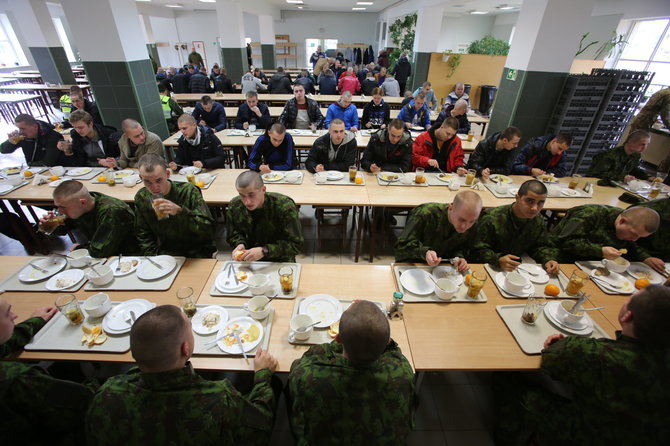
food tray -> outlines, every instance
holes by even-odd
[[[26,267],[28,263],[37,261],[48,257],[43,256],[41,257],[31,257],[29,261],[24,264],[2,282],[0,284],[0,288],[6,291],[47,292],[56,292],[73,293],[80,289],[82,286],[88,279],[85,278],[77,285],[62,291],[53,291],[47,290],[45,286],[49,279],[49,277],[39,282],[29,283],[21,282],[18,277],[21,270]],[[104,259],[93,259],[93,264],[99,264],[104,262]],[[86,275],[90,271],[90,267],[78,268],[83,270]],[[62,271],[70,269],[77,269],[72,267],[68,264]]]
[[[434,267],[426,266],[398,265],[392,262],[391,266],[393,271],[396,288],[404,294],[403,301],[408,303],[411,302],[449,303],[467,302],[468,303],[480,303],[487,302],[488,298],[484,290],[481,290],[477,299],[472,299],[467,296],[468,287],[463,283],[451,300],[442,300],[433,293],[428,295],[420,295],[414,294],[408,291],[401,285],[400,278],[402,272],[413,269],[422,269],[430,273]]]
[[[391,182],[385,181],[381,179],[380,175],[376,175],[376,177],[377,181],[380,186],[392,186],[415,187],[427,187],[428,185],[428,179],[425,183],[417,184],[414,182],[407,184],[402,183],[399,178],[397,181]],[[398,173],[399,176],[404,175],[399,173]]]
[[[360,170],[356,176],[361,177],[363,182],[361,184],[357,184],[354,182],[349,181],[348,172],[344,172],[344,178],[337,180],[328,180],[322,183],[318,183],[313,177],[314,184],[321,186],[335,185],[342,186],[364,186],[366,183],[365,175],[361,175],[363,174]]]
[[[103,172],[108,169],[105,167],[92,167],[92,171],[85,175],[73,176],[67,175],[67,172],[71,169],[75,168],[66,168],[65,174],[60,177],[69,180],[89,180],[95,178]]]
[[[426,173],[425,175],[427,179],[427,183],[432,186],[443,186],[448,187],[450,182],[443,181],[438,178],[439,173]],[[466,176],[460,176],[454,172],[451,181],[455,181],[454,180],[458,182],[460,187],[470,187],[465,184]]]
[[[590,276],[591,271],[597,267],[604,266],[600,261],[576,261],[575,264],[576,265],[589,276],[590,281],[596,285],[603,292],[607,294],[614,295],[628,295],[635,291],[635,289],[629,291],[631,292],[625,293],[617,292],[610,288],[604,287],[599,280],[592,280]],[[621,275],[628,279],[633,285],[635,281],[633,277],[625,273]]]
[[[173,271],[166,276],[156,280],[147,281],[141,280],[137,277],[136,271],[123,276],[114,277],[111,282],[105,285],[96,285],[91,282],[87,283],[85,290],[90,291],[117,290],[115,291],[130,290],[144,290],[148,291],[163,290],[168,290],[172,285],[175,279],[186,260],[186,257],[173,256],[177,263]],[[119,258],[115,256],[107,260],[106,264],[111,264],[112,261]],[[146,257],[141,257],[143,262],[147,262]]]
[[[631,262],[631,267],[643,268],[651,274],[652,278],[652,283],[657,282],[655,283],[662,284],[665,282],[666,278],[662,275],[644,263],[642,262]],[[634,282],[637,278],[630,273],[630,267],[625,274],[630,280]],[[666,270],[668,268],[666,263]]]
[[[273,181],[269,181],[263,180],[263,181],[265,185],[280,184],[299,185],[303,182],[305,175],[303,172],[299,171],[282,171],[283,174],[284,172],[284,176],[281,180]],[[286,178],[286,174],[290,172],[296,172],[300,174],[300,175],[297,181],[290,181]]]
[[[262,130],[257,130],[253,132],[249,132],[247,130],[241,129],[233,129],[228,132],[227,136],[244,136],[248,133],[250,137],[257,137],[263,135],[265,132]]]
[[[188,182],[188,181],[185,175],[177,174],[172,174],[169,179],[173,181],[174,182],[178,182],[183,183]],[[200,189],[208,189],[212,183],[213,183],[217,176],[216,174],[212,174],[211,178],[208,182],[207,181],[203,187],[200,187]],[[196,179],[199,174],[196,174]]]
[[[237,271],[241,269],[255,273],[267,274],[271,276],[271,280],[273,291],[269,289],[266,295],[272,296],[276,290],[277,294],[276,299],[292,299],[296,297],[299,285],[301,270],[301,265],[297,263],[265,262],[240,262],[228,260],[222,263],[220,267],[215,270],[214,278],[216,278],[220,272],[227,268],[228,264],[232,263],[235,270]],[[278,271],[282,266],[288,266],[292,267],[294,271],[293,290],[289,295],[284,295],[281,291],[279,280]],[[248,288],[242,291],[234,293],[224,293],[217,289],[215,283],[213,283],[209,294],[213,296],[253,297]]]
[[[10,189],[0,192],[0,196],[2,196],[10,193],[30,183],[32,179],[32,178],[29,180],[27,179],[16,185],[12,185]],[[6,183],[4,180],[0,180],[0,185],[4,185]]]
[[[637,189],[633,188],[628,184],[621,182],[615,181],[611,181],[616,185],[621,188],[629,192],[639,196],[647,200],[652,200],[664,198],[670,196],[670,187],[664,184],[661,184],[661,190],[659,194],[656,198],[650,198],[649,195],[651,188],[652,187],[648,187],[643,189]],[[651,184],[648,181],[636,180],[649,185]]]
[[[124,170],[134,170],[134,173],[125,177],[121,177],[119,178],[115,177],[115,184],[121,184],[122,186],[124,178],[128,177],[129,176],[137,176],[136,183],[134,184],[138,184],[142,182],[141,178],[139,178],[139,173],[140,172],[135,169],[121,169]],[[95,184],[107,184],[107,182],[101,182],[97,180],[98,175],[97,175],[93,177],[92,178],[92,183]],[[111,170],[111,171],[104,172],[105,176],[108,177],[111,175],[115,174],[116,171]]]
[[[66,317],[58,311],[47,324],[36,334],[31,342],[25,346],[25,350],[32,351],[82,351],[96,353],[122,353],[130,350],[130,332],[120,335],[114,335],[106,333],[108,339],[104,344],[89,346],[81,343],[81,338],[84,334],[82,330],[82,325],[101,325],[104,317],[95,317],[87,316],[83,324],[77,326],[71,325]],[[113,306],[119,305],[122,302],[112,302]],[[85,310],[82,311],[86,314]]]
[[[34,175],[39,174],[49,169],[49,167],[43,166],[26,166],[24,165],[20,167],[20,173],[13,174],[9,174],[5,173],[6,169],[12,167],[18,167],[20,166],[10,166],[0,169],[0,174],[4,175],[11,178],[15,175],[19,175],[23,176],[23,172],[27,170],[31,171]],[[32,180],[34,176],[31,176],[28,180]]]
[[[525,304],[519,304],[517,305],[502,305],[496,306],[496,310],[515,339],[522,351],[529,355],[536,355],[541,353],[544,343],[548,336],[559,333],[574,336],[556,327],[551,323],[547,319],[543,312],[537,320],[534,325],[528,325],[521,321],[521,317]],[[594,330],[588,337],[597,338],[611,338],[598,324],[593,321]]]
[[[309,338],[305,340],[299,340],[295,339],[287,342],[296,345],[315,345],[329,343],[335,340],[328,333],[328,327],[324,328],[318,328],[314,327],[312,332]],[[301,304],[306,298],[299,298],[295,302],[291,316],[291,319],[297,315]],[[353,302],[353,300],[347,300],[337,299],[342,305],[342,311],[344,312]],[[386,314],[386,310],[384,304],[378,301],[371,301],[374,303]]]
[[[203,356],[231,356],[242,357],[242,354],[230,354],[221,350],[218,346],[211,346],[208,350],[203,345],[217,338],[218,331],[209,335],[203,335],[193,332],[195,342],[193,354]],[[255,356],[257,349],[260,347],[266,350],[269,344],[270,336],[274,318],[274,308],[271,307],[270,312],[266,318],[257,322],[260,322],[264,329],[263,338],[259,344],[253,349],[247,352],[247,356]],[[228,311],[228,321],[243,316],[249,316],[248,312],[241,306],[231,305],[219,305]],[[200,309],[211,305],[207,305],[199,304],[195,306]]]
[[[550,280],[546,283],[540,284],[531,282],[535,288],[535,292],[533,293],[533,297],[540,297],[548,299],[569,298],[574,300],[575,296],[570,296],[565,293],[565,287],[570,279],[561,271],[559,271],[559,276],[554,276],[550,275]],[[484,266],[492,281],[498,289],[498,290],[503,297],[509,299],[525,299],[526,297],[517,296],[509,293],[504,290],[495,282],[494,278],[496,274],[502,271],[500,268],[494,267],[489,264],[485,264]],[[553,284],[559,286],[560,292],[558,296],[549,296],[544,293],[544,288],[549,284]]]

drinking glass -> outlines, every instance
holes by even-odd
[[[286,295],[291,294],[293,287],[293,268],[286,266],[280,268],[278,272],[282,291]]]
[[[418,184],[422,184],[426,181],[424,173],[425,173],[425,169],[423,168],[417,167],[415,173],[416,173],[415,178],[415,183]]]
[[[351,182],[355,182],[355,180],[357,173],[357,169],[356,165],[351,165],[353,166],[349,166],[348,170],[349,176],[349,181]]]
[[[43,233],[49,235],[54,232],[57,227],[64,224],[66,219],[66,216],[57,211],[50,214],[42,221],[38,225],[38,231]]]
[[[536,321],[541,313],[544,305],[540,302],[534,297],[530,296],[525,304],[521,318],[522,322],[529,325],[534,325]]]
[[[196,314],[197,310],[195,302],[193,298],[194,293],[192,287],[181,287],[177,292],[177,297],[180,305],[186,315],[190,318]]]
[[[470,278],[468,291],[467,296],[473,299],[477,298],[479,293],[483,287],[487,279],[487,275],[483,272],[478,271],[472,273]]]
[[[67,294],[56,298],[55,305],[58,309],[68,320],[72,325],[80,325],[84,320],[84,316],[79,306],[79,304],[76,298],[73,294]]]
[[[152,194],[152,206],[155,212],[156,216],[158,220],[163,220],[169,218],[169,215],[158,209],[158,205],[161,203],[158,201],[163,199],[163,195],[159,193],[160,194]]]
[[[585,283],[588,278],[587,274],[581,270],[575,269],[571,275],[568,283],[565,290],[569,296],[573,296],[577,294],[583,287]]]
[[[469,186],[473,185],[476,175],[476,170],[472,169],[469,169],[467,172],[466,177],[465,184]]]

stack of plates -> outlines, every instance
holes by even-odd
[[[336,181],[341,179],[344,178],[344,173],[339,171],[331,170],[326,172],[326,176],[327,180],[332,181]]]
[[[570,324],[563,320],[558,315],[558,306],[562,303],[559,301],[551,301],[546,304],[544,308],[544,314],[546,319],[554,326],[570,334],[585,336],[590,335],[593,331],[594,327],[593,322],[589,316],[585,314],[580,321],[574,324]]]
[[[102,323],[102,328],[106,333],[119,335],[124,334],[129,332],[132,326],[132,322],[128,322],[130,311],[133,311],[136,319],[157,305],[144,299],[132,299],[119,304],[113,307],[105,316]]]

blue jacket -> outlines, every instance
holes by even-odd
[[[555,136],[553,133],[545,136],[535,138],[520,149],[513,163],[512,174],[530,175],[532,168],[537,168],[543,170],[548,173],[552,173],[557,177],[563,177],[567,175],[568,171],[568,167],[565,152],[560,155],[553,155],[547,150],[546,146]]]
[[[286,131],[283,143],[278,147],[273,146],[271,141],[267,133],[257,138],[247,161],[247,167],[251,170],[259,171],[261,164],[267,164],[273,170],[282,170],[280,171],[292,170],[294,166],[294,146],[292,136]]]
[[[264,129],[269,128],[272,123],[272,120],[270,115],[268,106],[263,103],[256,103],[261,113],[260,118],[250,109],[246,102],[244,102],[239,106],[234,127],[238,129],[244,129],[243,123],[247,122],[256,125],[258,129]]]
[[[333,76],[326,76],[325,74],[321,74],[317,82],[320,88],[319,93],[322,95],[334,95],[338,94],[337,91],[337,79]]]
[[[220,131],[227,128],[227,121],[224,106],[218,102],[213,102],[213,106],[210,112],[206,112],[199,101],[196,105],[192,115],[197,122],[204,120],[208,126],[216,131]]]
[[[342,119],[345,123],[345,127],[347,130],[353,127],[359,128],[359,122],[357,109],[355,105],[351,104],[345,109],[341,107],[338,103],[334,103],[329,106],[327,112],[325,123],[325,128],[327,129],[331,121],[336,118]]]
[[[403,107],[398,115],[398,119],[399,119],[407,123],[412,123],[415,115],[418,115],[418,125],[423,127],[427,129],[430,127],[430,112],[424,103],[421,109],[416,110],[414,104],[414,100],[411,100],[408,104]]]

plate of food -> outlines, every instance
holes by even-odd
[[[299,309],[299,314],[305,314],[310,316],[314,322],[321,321],[314,326],[317,328],[325,328],[330,326],[331,324],[340,319],[342,312],[342,305],[335,297],[325,294],[316,294],[308,297],[301,302]]]
[[[133,170],[129,169],[125,169],[123,170],[115,171],[114,174],[114,178],[117,179],[122,179],[135,173]]]
[[[543,174],[537,176],[537,179],[542,182],[547,183],[557,183],[558,181],[554,174]]]
[[[411,126],[409,130],[412,132],[423,132],[425,129],[425,127],[419,126],[413,126],[412,128]]]
[[[49,257],[33,261],[21,270],[18,277],[21,282],[28,283],[33,283],[41,281],[53,276],[65,268],[67,264],[67,259],[60,257]]]
[[[129,332],[132,326],[132,317],[129,312],[132,311],[136,319],[157,305],[144,299],[131,299],[114,306],[105,316],[102,323],[102,328],[109,334],[123,334]]]
[[[50,291],[59,291],[68,289],[80,283],[85,277],[84,271],[80,269],[70,269],[61,272],[51,277],[45,285],[45,288]]]
[[[578,192],[575,190],[567,188],[563,188],[562,190],[561,188],[561,194],[565,196],[573,197],[578,195]]]
[[[613,271],[610,271],[609,275],[605,276],[600,273],[597,269],[593,269],[590,273],[591,278],[600,288],[611,293],[628,294],[632,294],[635,290],[633,283],[622,275]]]
[[[19,173],[20,171],[21,173],[21,167],[15,166],[11,166],[13,167],[7,167],[3,169],[2,170],[3,173],[7,175],[14,175]]]
[[[218,332],[228,320],[229,315],[227,311],[224,307],[217,305],[213,305],[203,308],[199,308],[191,321],[193,331],[201,335],[209,335]]]
[[[259,344],[263,337],[264,330],[262,324],[249,317],[237,317],[229,321],[220,330],[217,335],[218,340],[217,344],[222,351],[231,354],[240,354],[243,352],[249,352]],[[239,339],[239,343],[236,337],[235,332]]]
[[[627,183],[628,188],[631,190],[637,191],[641,191],[646,190],[651,188],[650,184],[644,181],[638,180],[632,180]]]
[[[403,271],[400,276],[400,283],[403,287],[405,289],[413,294],[420,295],[428,295],[434,293],[434,283],[431,279],[429,273],[422,269],[417,268]]]
[[[344,173],[339,171],[331,170],[326,172],[326,177],[328,181],[336,181],[341,179],[344,178]]]
[[[49,186],[54,188],[61,184],[63,182],[67,180],[68,179],[62,178],[61,178],[49,182]]]
[[[285,174],[282,172],[278,172],[274,171],[262,175],[262,177],[263,181],[270,182],[275,182],[280,181],[284,178]]]
[[[433,277],[437,280],[443,278],[447,278],[455,282],[458,287],[464,282],[464,278],[462,274],[457,271],[457,269],[452,266],[448,265],[441,265],[433,268],[432,273]]]
[[[75,177],[82,176],[88,174],[93,171],[92,170],[92,169],[88,167],[83,167],[79,168],[75,168],[67,169],[66,173],[65,174],[66,176]]]
[[[489,177],[492,182],[499,183],[504,183],[508,184],[512,183],[512,179],[508,176],[500,174],[494,174]]]
[[[647,279],[652,284],[662,284],[664,280],[663,277],[644,264],[631,264],[631,265],[626,272],[636,279]]]
[[[194,175],[199,173],[203,170],[201,168],[194,166],[187,166],[179,170],[179,174],[183,175],[194,174]]]
[[[447,182],[451,180],[456,177],[456,174],[450,173],[441,173],[437,175],[437,179],[441,181]]]
[[[388,182],[395,182],[399,180],[400,176],[396,173],[387,172],[383,172],[379,174],[379,178],[383,181]]]
[[[168,275],[175,269],[177,262],[174,257],[167,255],[158,255],[160,256],[147,257],[147,261],[140,264],[137,269],[137,276],[142,280],[154,280],[159,279]]]
[[[118,277],[127,275],[135,271],[139,267],[142,262],[141,258],[137,257],[122,257],[120,265],[119,267],[119,258],[115,257],[109,264],[110,268],[114,271],[114,276]]]

